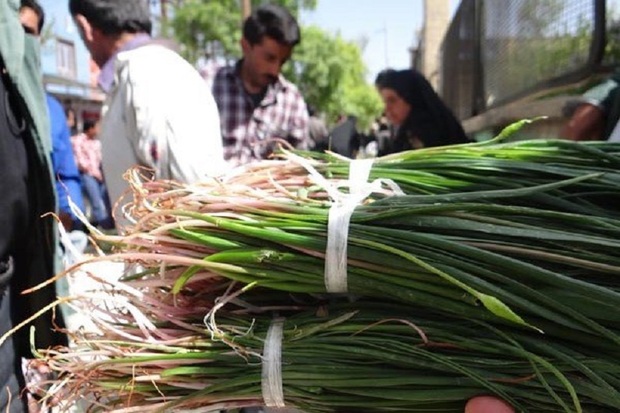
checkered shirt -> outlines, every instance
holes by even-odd
[[[245,90],[238,74],[239,61],[235,66],[218,67],[212,66],[202,70],[203,77],[210,85],[219,110],[225,158],[232,166],[242,165],[255,160],[264,159],[270,155],[276,147],[278,139],[287,141],[297,149],[309,149],[308,118],[307,106],[297,87],[280,75],[278,81],[269,87],[260,104],[255,107],[250,96]]]
[[[98,139],[90,139],[84,132],[71,137],[72,145],[76,163],[80,172],[87,174],[94,177],[101,182],[103,181],[103,177],[101,169],[102,156],[101,147],[101,141]]]

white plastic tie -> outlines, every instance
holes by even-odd
[[[348,241],[350,222],[351,217],[356,207],[373,192],[373,186],[367,183],[373,163],[372,159],[351,160],[349,172],[349,194],[341,194],[334,202],[330,209],[328,217],[328,231],[325,261],[325,279],[326,291],[330,293],[346,293],[348,289],[347,265],[348,257]]]
[[[282,364],[281,359],[284,318],[277,318],[272,321],[265,340],[263,352],[262,363],[261,385],[263,399],[266,407],[285,407],[282,378]]]
[[[328,216],[328,230],[324,272],[326,291],[330,293],[348,293],[347,263],[348,259],[348,243],[350,220],[355,208],[373,193],[382,193],[388,196],[400,196],[405,195],[401,188],[391,179],[377,179],[372,182],[368,182],[374,159],[359,159],[351,160],[349,168],[348,193],[341,192],[336,184],[332,183],[320,174],[314,167],[310,161],[293,153],[287,152],[288,157],[305,168],[314,182],[325,190],[332,202]]]

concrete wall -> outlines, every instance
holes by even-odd
[[[420,61],[418,65],[418,69],[430,82],[437,91],[440,79],[440,50],[445,34],[450,22],[450,0],[424,0],[424,24],[421,33],[421,38],[419,50],[419,54]]]

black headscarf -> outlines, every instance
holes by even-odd
[[[379,89],[388,88],[393,90],[412,107],[407,118],[399,128],[395,138],[391,152],[398,152],[403,150],[412,149],[410,142],[413,137],[420,140],[424,147],[431,147],[470,142],[460,123],[434,90],[425,77],[413,69],[397,70],[388,69],[381,72],[377,77],[375,84]]]

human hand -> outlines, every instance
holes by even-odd
[[[582,141],[603,139],[603,135],[606,125],[606,120],[604,111],[596,105],[585,103],[578,106],[570,118],[561,129],[559,136],[562,138],[575,141]]]
[[[465,413],[515,413],[515,410],[508,404],[504,401],[496,397],[490,396],[478,396],[473,398],[468,401],[465,407]]]

